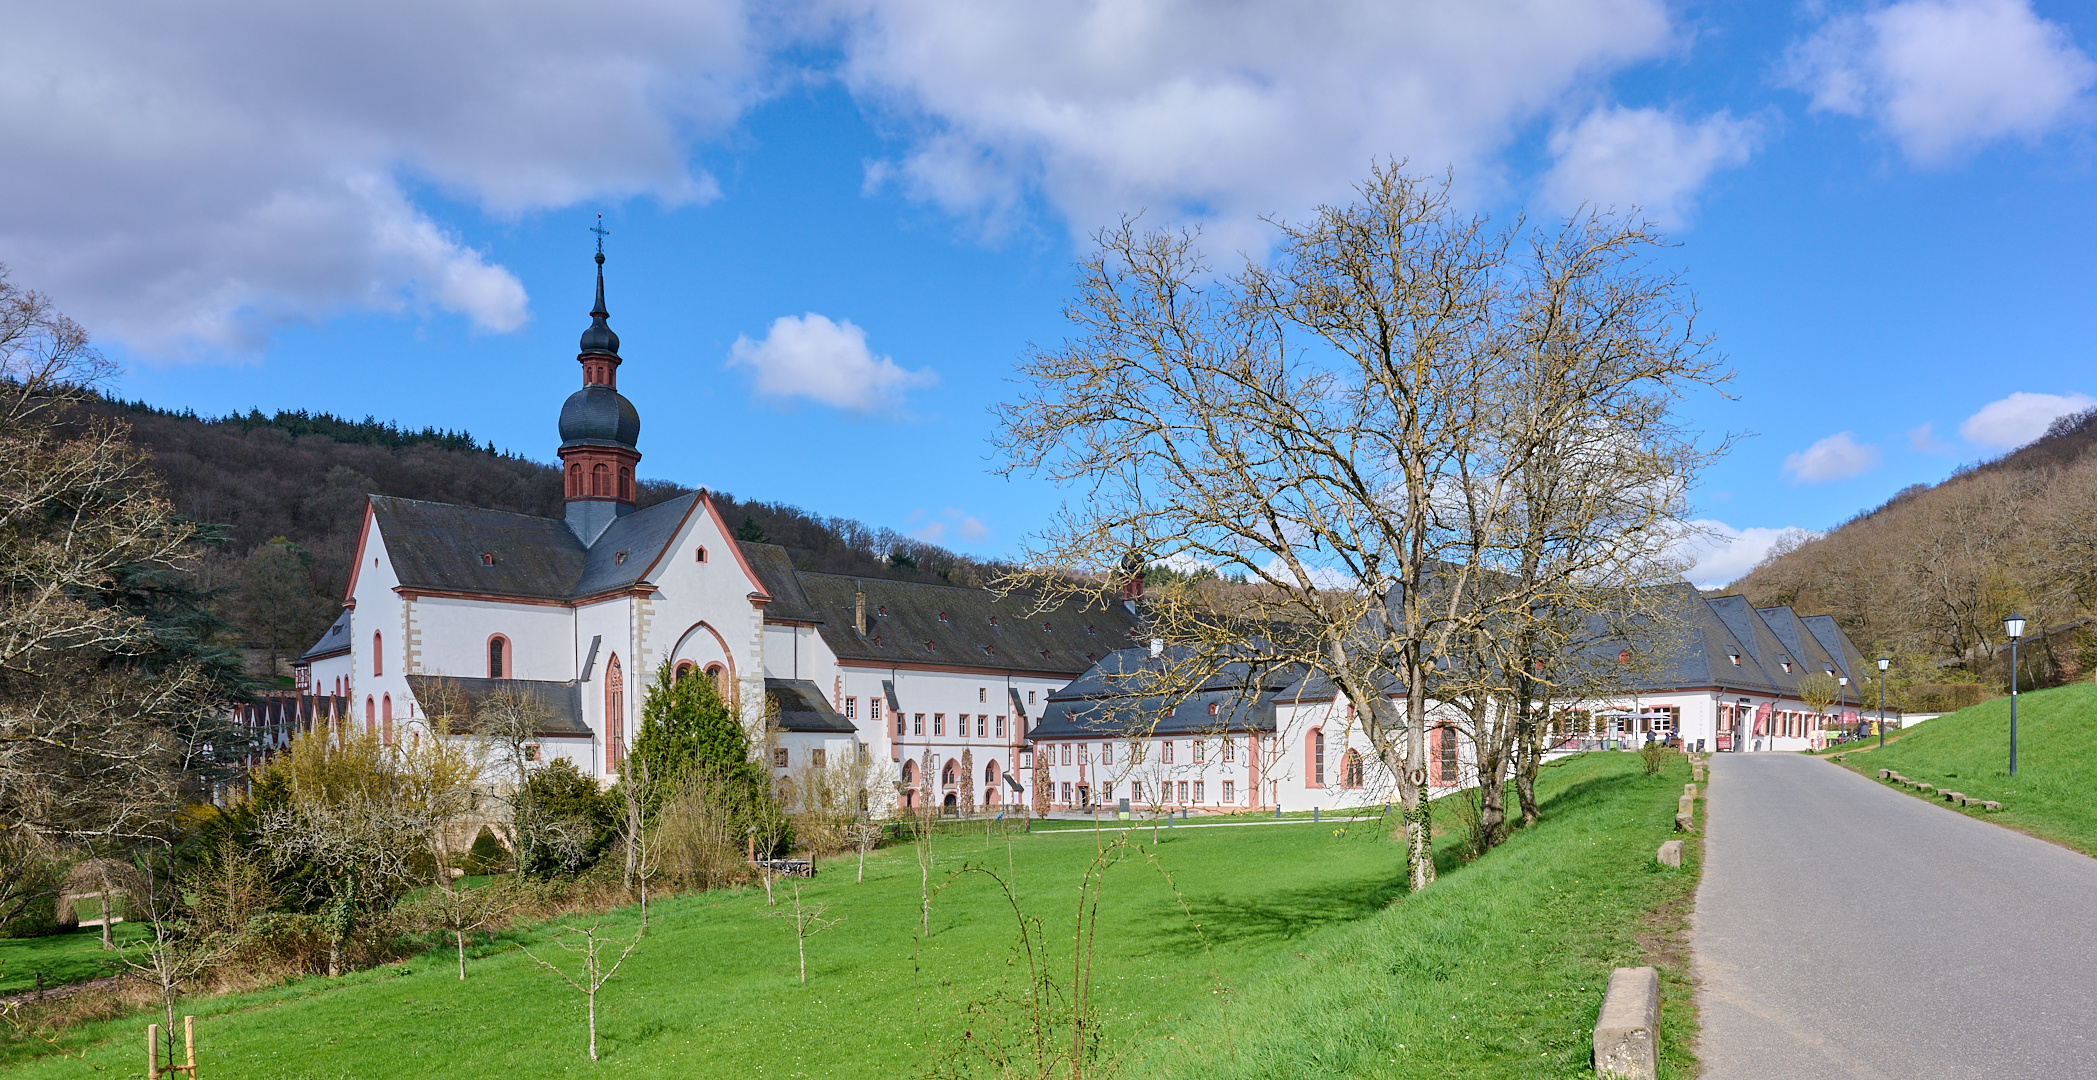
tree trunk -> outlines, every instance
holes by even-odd
[[[1414,892],[1424,891],[1436,878],[1431,827],[1431,810],[1426,795],[1426,739],[1425,664],[1422,657],[1413,656],[1409,675],[1405,763],[1411,767],[1401,775],[1400,790],[1406,848],[1408,888]],[[1408,603],[1417,603],[1408,597]]]
[[[112,951],[115,947],[113,943],[110,923],[111,919],[111,913],[106,886],[103,892],[98,893],[101,919],[101,949]]]
[[[455,935],[457,943],[458,977],[462,982],[466,980],[465,934],[463,930],[456,930]]]

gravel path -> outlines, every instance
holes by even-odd
[[[1832,764],[1798,754],[1713,754],[1704,869],[1690,935],[1702,1001],[1702,1056],[1706,1080],[1948,1077],[2026,1078],[2097,1077],[2097,860],[1902,794]]]

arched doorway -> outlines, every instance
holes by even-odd
[[[959,806],[958,796],[952,792],[948,792],[943,801],[943,805],[944,809],[950,812],[957,811]]]

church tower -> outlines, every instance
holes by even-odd
[[[640,424],[636,408],[616,390],[616,373],[622,361],[618,353],[619,339],[608,325],[604,293],[602,235],[597,253],[597,290],[591,325],[581,336],[578,360],[583,370],[583,387],[566,399],[559,417],[567,523],[587,547],[616,519],[635,510],[635,467],[641,456],[636,447]]]

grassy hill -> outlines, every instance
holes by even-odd
[[[1842,764],[1875,775],[1879,768],[1892,768],[1918,781],[2004,803],[2004,809],[1985,816],[2097,856],[2097,686],[2086,683],[2021,694],[2018,706],[2019,772],[2013,779],[2008,773],[2008,698],[1997,699],[1926,722],[1890,741],[1884,751],[1872,747],[1842,754]]]
[[[1131,831],[1172,875],[1182,903],[1140,852],[1129,850],[1105,873],[1090,989],[1118,1066],[1088,1076],[1590,1076],[1590,1029],[1611,967],[1640,961],[1650,941],[1664,969],[1666,1077],[1686,1074],[1695,1019],[1681,955],[1649,913],[1681,901],[1695,886],[1695,858],[1681,871],[1657,867],[1652,850],[1668,835],[1686,767],[1648,778],[1632,754],[1592,754],[1544,771],[1546,821],[1469,866],[1451,863],[1429,894],[1404,896],[1400,852],[1374,820],[1170,829],[1153,848],[1148,827]],[[931,938],[917,940],[920,871],[910,846],[875,852],[859,885],[848,859],[827,866],[802,896],[845,921],[810,941],[808,984],[796,982],[793,932],[757,890],[688,895],[654,905],[654,931],[599,997],[602,1071],[623,1077],[880,1077],[989,1075],[970,1047],[995,1030],[1024,1035],[1027,1014],[997,1002],[1026,990],[1013,910],[987,876],[961,876],[935,900]],[[458,1078],[588,1071],[581,1000],[513,946],[565,959],[541,928],[482,949],[460,983],[443,948],[405,966],[183,1005],[198,1016],[199,1062],[206,1077]],[[1078,881],[1098,849],[1090,830],[940,840],[933,882],[974,863],[1017,880],[1020,907],[1040,923],[1058,996],[1069,994]],[[113,1076],[137,1070],[144,1016],[81,1027],[65,1038]],[[86,1076],[85,1066],[16,1041],[0,1057],[0,1067],[22,1078]],[[633,911],[604,919],[613,931],[631,934]]]

